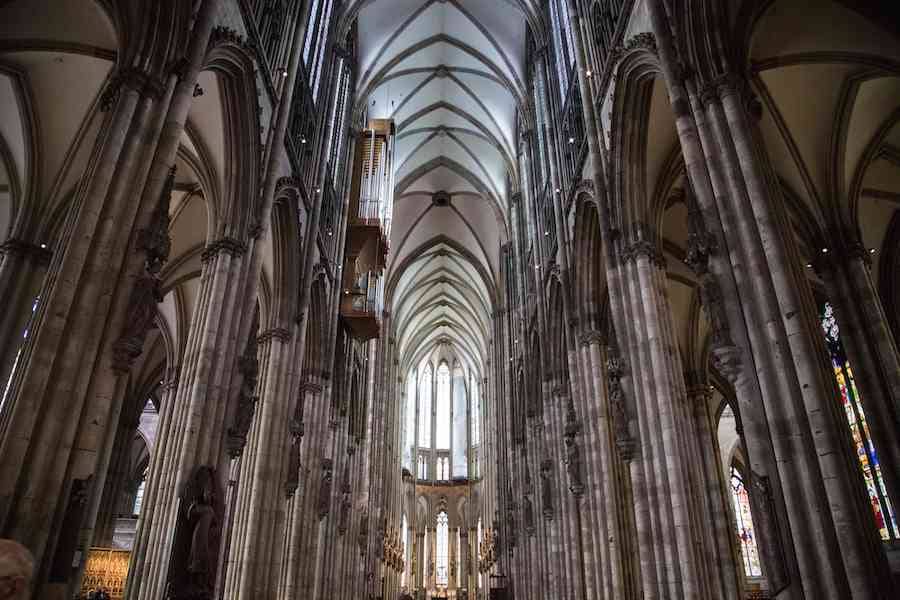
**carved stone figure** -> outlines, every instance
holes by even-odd
[[[258,379],[259,369],[257,354],[258,344],[256,335],[258,315],[252,324],[251,329],[244,352],[239,361],[238,370],[242,376],[238,399],[238,403],[235,414],[233,424],[227,431],[227,444],[229,455],[233,458],[240,456],[246,443],[253,419],[258,398],[255,394]]]
[[[317,513],[320,519],[324,518],[329,513],[330,507],[330,502],[332,490],[333,466],[331,459],[323,459],[323,472],[319,490],[317,506]]]
[[[140,230],[137,235],[137,248],[145,253],[145,270],[152,275],[158,275],[164,265],[169,259],[171,248],[171,238],[169,232],[170,221],[169,214],[170,200],[174,184],[176,169],[174,165],[169,171],[157,204],[152,214],[148,227]]]
[[[581,462],[579,449],[576,439],[572,436],[565,437],[566,457],[566,469],[568,477],[568,486],[570,491],[577,496],[580,496],[583,492],[584,487],[581,478]]]
[[[190,536],[182,539],[189,542],[185,570],[187,576],[176,582],[172,591],[175,598],[186,600],[207,600],[212,598],[216,568],[216,528],[218,524],[216,508],[215,475],[212,467],[202,466],[197,468],[186,489],[184,500],[187,507],[183,517],[183,525]]]
[[[630,460],[632,452],[633,443],[628,426],[628,419],[625,404],[624,390],[621,384],[624,368],[621,358],[615,354],[613,349],[608,349],[609,355],[607,360],[608,393],[613,431],[620,456],[626,460]]]
[[[550,473],[552,468],[552,463],[549,459],[545,459],[541,465],[541,488],[542,512],[545,520],[553,520],[553,509],[552,486],[550,477]]]
[[[346,492],[342,494],[338,526],[338,532],[341,536],[345,533],[348,527],[349,517],[349,513],[351,506],[350,494]]]
[[[142,352],[144,342],[156,316],[157,304],[163,300],[160,282],[155,276],[146,275],[137,278],[129,299],[127,316],[122,334],[115,344],[114,349],[113,368],[118,371],[127,371],[133,362]]]
[[[534,516],[533,505],[529,497],[526,495],[523,500],[523,509],[524,531],[530,536],[534,536],[536,529],[534,521]]]

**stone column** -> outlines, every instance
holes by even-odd
[[[289,442],[289,429],[284,423],[289,423],[295,412],[296,397],[290,387],[288,378],[289,366],[295,359],[295,351],[291,331],[286,328],[273,328],[262,333],[259,338],[263,363],[259,401],[254,429],[241,463],[241,490],[236,511],[241,520],[237,523],[234,531],[236,543],[232,544],[230,561],[233,565],[228,574],[231,583],[226,598],[267,597],[273,593],[275,579],[272,575],[277,569],[274,561],[276,533],[273,528],[283,497],[282,465]]]

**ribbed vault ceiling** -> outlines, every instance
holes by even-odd
[[[448,341],[469,365],[484,374],[490,336],[490,320],[498,278],[500,246],[508,240],[506,178],[515,168],[515,113],[523,94],[525,21],[533,7],[524,0],[374,0],[363,2],[359,15],[360,72],[356,107],[367,109],[370,118],[393,118],[397,126],[395,199],[388,270],[388,305],[394,318],[402,370],[416,363],[439,343]],[[437,192],[447,192],[450,204],[437,204],[432,200]]]

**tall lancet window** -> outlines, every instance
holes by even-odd
[[[552,31],[561,99],[564,103],[567,94],[571,73],[575,60],[574,43],[566,0],[551,0],[550,7]]]
[[[455,367],[453,371],[452,389],[453,405],[453,432],[452,473],[453,477],[464,478],[468,476],[467,459],[468,438],[467,433],[468,426],[467,417],[467,390],[465,372],[459,367]]]
[[[435,578],[435,586],[445,587],[448,585],[449,541],[449,534],[448,515],[446,511],[442,511],[437,515],[436,532]]]
[[[408,523],[405,513],[402,518],[401,533],[401,537],[403,560],[408,564],[409,559],[408,552],[408,540],[409,534]],[[406,586],[407,569],[406,571],[405,567],[401,575],[401,587]]]
[[[738,537],[741,549],[741,554],[745,575],[751,577],[760,577],[762,574],[754,527],[752,520],[750,508],[749,495],[739,472],[733,465],[731,469],[730,483]]]
[[[893,508],[882,477],[878,455],[867,426],[866,417],[850,365],[840,338],[840,333],[832,306],[825,302],[821,321],[841,398],[842,403],[849,425],[852,437],[879,532],[883,540],[899,540],[900,536]]]
[[[450,374],[450,370],[446,363],[442,363],[438,368],[437,377],[437,389],[435,429],[435,447],[440,450],[450,449],[451,429]]]
[[[425,367],[419,386],[419,438],[418,443],[419,447],[427,448],[431,447],[431,427],[432,405],[432,377],[433,369],[429,362]]]
[[[480,387],[476,378],[471,385],[471,427],[472,445],[475,446],[479,445],[480,441],[480,396],[479,389]]]
[[[407,379],[405,404],[404,429],[403,466],[411,471],[413,466],[413,458],[415,454],[416,397],[416,371],[414,370],[409,373]]]

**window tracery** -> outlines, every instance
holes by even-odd
[[[761,577],[762,573],[756,539],[756,534],[753,524],[748,491],[738,470],[732,465],[730,480],[730,485],[734,507],[735,518],[741,553],[743,567],[746,577]]]
[[[418,443],[419,447],[427,448],[431,448],[431,426],[432,404],[432,384],[433,370],[430,363],[426,365],[419,387],[419,439]]]
[[[435,413],[435,447],[439,450],[450,450],[451,430],[450,373],[449,368],[446,363],[442,363],[438,368],[437,377],[437,393]]]
[[[437,514],[436,528],[435,582],[437,586],[446,587],[448,583],[449,527],[448,515],[446,511],[442,511]]]
[[[900,536],[893,507],[883,480],[878,454],[870,435],[861,399],[850,364],[841,341],[839,329],[833,308],[830,303],[825,303],[822,310],[821,323],[840,395],[842,404],[848,423],[879,533],[883,540],[899,540]]]

